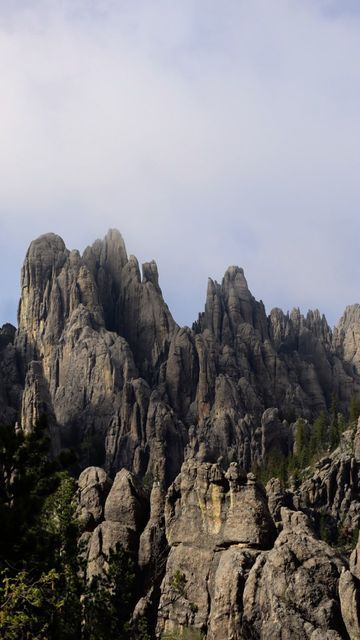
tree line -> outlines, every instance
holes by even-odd
[[[336,397],[334,394],[329,412],[322,411],[312,424],[300,417],[295,421],[294,446],[293,450],[288,456],[275,447],[262,463],[254,466],[253,471],[260,481],[265,485],[273,476],[279,479],[285,488],[291,481],[296,483],[300,478],[302,471],[312,465],[327,453],[331,452],[339,445],[341,434],[349,427],[355,425],[360,415],[360,397],[351,398],[347,420],[338,410]]]

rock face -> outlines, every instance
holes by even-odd
[[[263,303],[256,301],[250,292],[242,269],[230,266],[220,284],[209,279],[205,310],[191,329],[177,327],[162,296],[155,261],[144,263],[141,272],[136,258],[127,254],[123,239],[117,230],[110,230],[103,240],[98,240],[81,255],[66,248],[61,238],[49,232],[31,243],[22,270],[17,333],[5,329],[0,345],[0,409],[11,422],[20,414],[23,429],[28,431],[43,412],[47,414],[55,453],[62,447],[77,448],[82,468],[92,464],[104,466],[113,477],[122,466],[141,476],[150,474],[169,485],[177,474],[183,461],[189,426],[195,425],[195,436],[199,445],[205,445],[213,462],[221,455],[229,462],[236,459],[247,471],[276,448],[287,454],[293,447],[291,422],[297,415],[313,417],[330,404],[332,393],[336,393],[340,407],[347,407],[350,397],[360,391],[356,341],[360,325],[358,306],[349,307],[334,334],[318,311],[302,316],[298,309],[286,314],[275,308],[267,317]]]
[[[225,474],[218,465],[189,460],[183,464],[181,473],[167,492],[165,509],[166,535],[170,548],[158,611],[158,633],[179,631],[189,625],[203,631],[208,640],[243,640],[261,638],[301,640],[308,638],[346,638],[346,631],[341,617],[338,590],[339,578],[346,566],[339,554],[323,541],[318,540],[305,513],[281,508],[281,532],[275,541],[276,531],[261,489],[251,474],[247,475],[232,464]]]
[[[347,307],[335,330],[334,336],[334,340],[339,356],[358,373],[360,372],[360,304],[355,304]]]
[[[85,547],[82,552],[87,562],[86,574],[88,581],[103,572],[111,552],[116,550],[117,545],[121,545],[125,550],[135,554],[138,547],[140,533],[145,523],[147,515],[146,505],[136,486],[137,482],[134,476],[126,469],[122,469],[116,476],[113,483],[102,469],[91,467],[82,472],[78,481],[79,489],[79,507],[80,515],[88,530],[83,535],[79,545]]]
[[[171,548],[161,589],[161,597],[159,607],[158,630],[167,632],[177,628],[192,625],[204,630],[210,625],[209,638],[230,638],[240,616],[237,599],[241,593],[241,585],[260,549],[270,548],[276,535],[274,525],[270,516],[263,491],[251,474],[247,475],[233,463],[225,474],[218,465],[190,459],[183,464],[181,472],[167,493],[165,509],[166,537]],[[223,589],[224,597],[220,596],[223,583],[229,579],[229,569],[232,587]]]
[[[16,330],[11,324],[5,324],[0,329],[0,424],[14,424],[18,419],[22,393],[21,374],[19,370],[14,342]]]
[[[181,543],[192,544],[200,536],[202,546],[225,548],[232,544],[238,544],[254,548],[266,548],[272,544],[275,532],[262,489],[251,476],[240,469],[236,463],[231,464],[225,475],[218,464],[200,463],[191,459],[183,464],[181,473],[168,491],[165,511],[167,540],[174,546]]]
[[[50,232],[31,243],[23,265],[17,331],[10,324],[0,328],[0,422],[19,424],[26,434],[46,414],[54,456],[64,448],[75,448],[79,459],[79,514],[85,529],[81,540],[89,579],[103,571],[109,553],[119,544],[137,556],[144,587],[136,612],[151,609],[159,633],[194,625],[210,639],[307,638],[313,640],[358,637],[358,549],[351,558],[350,567],[326,544],[317,539],[309,521],[319,530],[323,517],[330,530],[356,531],[360,520],[359,495],[360,427],[344,433],[338,448],[319,462],[315,470],[285,492],[275,479],[267,485],[267,495],[249,470],[273,454],[290,454],[294,447],[294,422],[297,415],[310,420],[330,407],[334,393],[341,411],[347,410],[350,399],[360,395],[360,305],[349,306],[334,332],[317,309],[303,316],[297,308],[286,314],[275,308],[267,316],[263,303],[252,296],[241,268],[228,268],[221,283],[209,280],[205,308],[192,327],[178,327],[163,299],[155,261],[140,266],[134,256],[128,257],[121,235],[114,229],[83,252],[69,251],[61,238]]]
[[[105,464],[112,474],[124,466],[143,476],[146,472],[156,473],[169,482],[179,470],[186,441],[186,431],[167,404],[165,390],[160,388],[153,394],[148,384],[160,381],[162,363],[166,357],[176,326],[162,298],[155,263],[144,264],[142,281],[136,259],[128,258],[119,232],[110,231],[103,241],[98,241],[81,256],[77,251],[68,251],[60,237],[53,234],[43,235],[30,245],[22,271],[22,294],[19,310],[19,325],[15,342],[25,378],[21,414],[24,431],[29,430],[43,412],[51,417],[54,450],[68,446],[77,448],[84,466],[90,463]],[[161,466],[158,455],[167,444],[174,454]],[[147,380],[139,378],[139,369]]]
[[[360,519],[359,485],[360,481],[360,459],[357,444],[360,433],[360,419],[357,425],[342,434],[339,446],[332,452],[318,461],[313,471],[295,488],[283,490],[278,480],[272,480],[266,487],[270,510],[275,520],[279,520],[281,506],[289,506],[293,509],[300,509],[307,512],[315,522],[321,518],[326,525],[328,537],[336,542],[336,538],[339,533],[356,532],[359,527]]]
[[[244,591],[244,614],[243,621],[245,638],[263,638],[287,640],[299,640],[316,637],[316,632],[321,637],[327,637],[327,633],[332,632],[332,638],[343,638],[344,630],[341,620],[337,590],[338,580],[344,564],[338,555],[325,543],[315,538],[305,514],[283,508],[281,513],[283,528],[272,550],[259,556],[249,574]]]
[[[138,261],[134,256],[127,257],[125,246],[121,235],[115,230],[110,230],[103,242],[97,241],[85,251],[83,259],[93,277],[99,291],[103,309],[106,327],[125,337],[133,352],[135,360],[142,375],[150,380],[156,380],[162,363],[166,358],[170,341],[176,327],[175,323],[163,299],[158,280],[158,271],[155,261],[143,264],[141,277]]]
[[[103,520],[105,501],[111,488],[112,482],[103,469],[96,467],[89,467],[81,473],[78,480],[79,498],[79,515],[81,520],[86,523],[87,528],[93,528],[93,525],[99,524]]]
[[[357,544],[350,557],[349,570],[343,571],[340,577],[339,586],[339,591],[342,616],[351,640],[359,640],[360,636],[360,533]]]

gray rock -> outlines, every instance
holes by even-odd
[[[98,524],[104,519],[104,507],[106,498],[111,488],[112,482],[103,469],[98,467],[87,467],[80,475],[78,481],[78,488],[79,512],[81,520],[89,526],[93,528],[93,526]]]
[[[352,365],[359,374],[360,372],[360,305],[357,304],[347,306],[343,315],[338,323],[334,333],[334,343],[341,358]]]
[[[171,547],[161,588],[161,595],[158,613],[158,633],[168,632],[188,626],[193,626],[198,629],[208,629],[209,639],[241,638],[242,593],[247,575],[258,553],[257,549],[271,546],[275,536],[275,528],[268,511],[263,492],[252,477],[248,478],[246,473],[235,464],[230,465],[226,476],[218,465],[199,461],[191,458],[182,465],[181,473],[169,489],[166,498],[165,512],[166,534],[168,542]]]
[[[152,581],[156,580],[162,575],[166,561],[167,545],[165,530],[164,508],[165,504],[165,491],[161,486],[159,481],[155,481],[152,487],[150,499],[150,517],[143,532],[140,537],[138,559],[140,568],[150,576]]]
[[[354,577],[350,571],[343,571],[340,577],[339,584],[339,592],[342,616],[348,633],[351,640],[360,640],[360,590],[358,580]]]
[[[359,580],[360,580],[360,531],[359,533],[358,540],[356,546],[351,554],[350,558],[349,567],[352,574]]]
[[[47,405],[59,430],[53,434],[60,445],[78,448],[83,466],[104,464],[113,476],[123,465],[137,474],[155,473],[168,485],[179,471],[187,438],[182,422],[196,425],[198,443],[205,442],[212,461],[221,456],[228,462],[236,460],[248,470],[278,446],[286,453],[291,447],[292,433],[276,411],[285,416],[295,413],[307,417],[316,414],[329,403],[329,388],[337,392],[340,407],[347,406],[350,396],[360,390],[358,374],[348,361],[347,332],[356,333],[357,313],[348,314],[334,339],[324,317],[316,311],[303,316],[296,310],[286,315],[275,308],[267,318],[262,302],[257,302],[250,292],[242,268],[229,267],[221,284],[209,281],[205,310],[192,330],[178,328],[162,297],[156,265],[154,261],[143,264],[142,277],[136,258],[127,256],[123,238],[112,229],[103,240],[98,240],[81,255],[76,251],[69,251],[58,236],[48,233],[31,243],[22,272],[22,295],[19,310],[19,326],[16,336],[16,359],[9,355],[14,383],[16,378],[16,362],[20,362],[24,378],[30,362],[41,361],[44,396],[35,403]],[[28,383],[21,410],[26,429],[31,422],[36,393],[34,380]],[[166,414],[166,434],[158,439],[159,426],[154,427],[154,415]],[[0,409],[8,400],[1,395],[1,368],[0,364]],[[13,417],[18,400],[10,403]]]
[[[94,577],[102,575],[108,568],[108,562],[111,552],[116,550],[117,546],[121,545],[125,551],[135,553],[137,541],[136,533],[134,530],[119,522],[109,521],[102,521],[95,529],[92,533],[87,543],[88,547],[86,555],[87,557],[87,565],[86,576],[88,581],[91,581]]]
[[[242,630],[243,602],[243,593],[247,577],[260,551],[255,551],[232,546],[221,554],[212,582],[210,591],[211,607],[208,624],[207,640],[239,640],[243,639]]]
[[[350,533],[358,529],[360,521],[359,482],[360,463],[355,459],[353,439],[350,432],[343,432],[339,447],[330,454],[318,462],[312,475],[303,481],[292,497],[292,502],[297,508],[310,509],[314,512],[320,512],[330,517],[338,528],[342,528]]]
[[[144,519],[144,506],[135,485],[135,480],[133,475],[126,469],[122,469],[117,473],[106,500],[104,512],[105,520],[109,520],[114,522],[118,522],[130,529],[137,531],[141,528],[142,523]]]
[[[245,638],[264,637],[275,640],[301,640],[311,637],[315,630],[325,634],[331,631],[342,634],[341,622],[339,629],[340,611],[337,588],[339,577],[344,565],[340,557],[329,545],[316,539],[305,514],[282,508],[283,530],[278,537],[272,550],[259,555],[250,573],[244,589],[244,606],[243,629]]]
[[[246,475],[234,464],[230,466],[226,476],[217,464],[200,463],[190,459],[184,463],[180,474],[168,491],[165,509],[166,533],[169,544],[174,545],[181,543],[211,548],[223,548],[233,544],[241,544],[246,547],[261,548],[270,548],[275,537],[275,528],[267,507],[265,496],[260,486],[248,480]]]

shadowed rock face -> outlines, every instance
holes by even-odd
[[[358,374],[360,371],[360,304],[354,304],[347,307],[334,332],[334,343],[341,358],[343,358]]]
[[[335,392],[340,410],[348,406],[351,397],[360,393],[360,305],[349,306],[334,333],[317,310],[304,316],[296,309],[286,314],[275,308],[267,317],[263,303],[251,295],[242,269],[230,266],[220,284],[209,279],[205,308],[192,328],[178,327],[163,299],[155,261],[140,266],[134,256],[128,257],[122,236],[114,229],[83,252],[69,251],[57,235],[48,233],[31,243],[23,265],[17,331],[8,324],[0,329],[0,421],[15,423],[18,419],[27,433],[44,412],[47,416],[54,455],[64,447],[76,448],[83,471],[79,478],[79,515],[85,527],[80,546],[87,563],[87,580],[103,572],[109,552],[119,544],[137,556],[145,587],[136,611],[150,608],[157,619],[158,634],[191,625],[206,632],[208,640],[298,639],[320,640],[359,637],[359,548],[355,549],[348,568],[343,558],[317,538],[304,512],[315,522],[319,512],[353,531],[359,523],[360,428],[343,436],[339,448],[319,463],[315,471],[298,486],[284,492],[275,480],[267,485],[268,497],[249,470],[273,451],[292,452],[294,416],[314,417],[329,405]],[[152,486],[150,501],[146,488]]]
[[[285,505],[294,509],[306,511],[312,518],[314,522],[319,522],[319,517],[325,522],[329,539],[336,540],[336,532],[342,531],[356,532],[360,523],[359,481],[360,473],[360,451],[358,444],[360,437],[360,418],[358,423],[344,432],[341,436],[339,446],[332,452],[318,461],[310,475],[309,472],[299,485],[285,491],[281,488],[279,480],[272,479],[266,486],[269,508],[276,522],[280,520],[280,508]]]
[[[0,424],[13,424],[18,420],[22,394],[22,379],[15,347],[14,342],[16,330],[12,325],[7,323],[0,327]]]
[[[266,504],[264,493],[251,474],[247,475],[233,463],[225,474],[218,465],[189,459],[183,465],[180,474],[168,491],[165,508],[165,521],[166,539],[171,548],[161,589],[158,624],[158,632],[168,631],[192,624],[200,628],[210,627],[210,638],[225,638],[233,636],[225,634],[237,627],[241,616],[241,606],[238,600],[245,578],[257,555],[257,550],[271,547],[276,535],[275,528]]]
[[[304,513],[282,509],[283,529],[276,541],[272,550],[259,556],[250,572],[245,586],[243,598],[244,602],[244,638],[295,639],[293,640],[311,639],[322,633],[322,637],[327,637],[327,633],[332,632],[331,638],[344,638],[344,629],[341,619],[337,588],[340,575],[345,566],[339,555],[325,543],[316,539]]]
[[[146,264],[141,282],[136,259],[127,257],[123,240],[118,232],[111,230],[103,241],[98,241],[86,250],[82,258],[77,251],[68,251],[60,237],[53,234],[43,235],[30,245],[22,271],[22,295],[19,307],[19,326],[15,342],[25,378],[21,413],[23,430],[29,430],[44,411],[48,414],[55,453],[63,446],[76,446],[83,464],[105,464],[113,475],[123,465],[141,475],[147,472],[156,473],[169,482],[179,470],[186,441],[186,430],[173,414],[162,390],[152,394],[148,382],[160,381],[162,363],[166,358],[171,338],[176,326],[162,298],[155,263]],[[162,460],[162,451],[168,440],[172,457]],[[139,369],[148,381],[139,377]]]
[[[103,240],[98,240],[81,255],[66,248],[61,238],[49,232],[31,243],[22,270],[18,330],[0,341],[0,408],[4,416],[13,421],[20,415],[23,429],[28,430],[43,412],[47,412],[55,452],[65,446],[76,447],[83,465],[104,464],[113,477],[122,466],[142,476],[148,472],[169,484],[177,474],[182,463],[190,425],[195,425],[195,437],[199,445],[205,445],[208,459],[215,462],[220,455],[227,461],[236,460],[247,470],[276,447],[287,453],[293,449],[293,433],[288,424],[297,415],[312,417],[329,405],[332,393],[337,393],[340,408],[347,405],[351,396],[360,391],[357,363],[357,332],[360,324],[357,306],[349,307],[334,334],[318,311],[302,316],[297,309],[286,315],[276,308],[267,316],[262,302],[257,302],[250,292],[242,269],[230,266],[220,284],[209,279],[205,310],[191,329],[177,327],[162,296],[156,264],[152,261],[142,265],[142,276],[136,258],[128,255],[119,231],[110,230]]]
[[[263,638],[297,640],[323,638],[338,640],[346,637],[345,625],[341,617],[341,610],[346,609],[349,618],[354,616],[354,589],[350,595],[348,584],[343,587],[347,604],[339,601],[338,586],[346,566],[343,558],[325,542],[318,540],[306,515],[300,511],[281,508],[281,531],[278,537],[261,488],[256,482],[252,474],[247,475],[232,463],[225,475],[217,466],[191,459],[183,464],[180,474],[168,491],[165,508],[166,538],[170,547],[158,610],[158,633],[178,631],[183,627],[192,626],[205,631],[207,640],[250,640]],[[357,557],[354,551],[352,565],[356,565]]]

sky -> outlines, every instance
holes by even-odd
[[[360,301],[360,3],[356,0],[131,0],[0,0],[0,323],[16,321],[21,266],[30,241],[48,230],[60,234],[68,247],[81,250],[115,226],[122,232],[129,254],[135,254],[141,262],[156,259],[163,294],[177,323],[191,325],[204,306],[208,276],[220,282],[228,265],[243,266],[251,292],[265,303],[268,313],[275,305],[285,310],[319,308],[333,326],[347,305]]]

